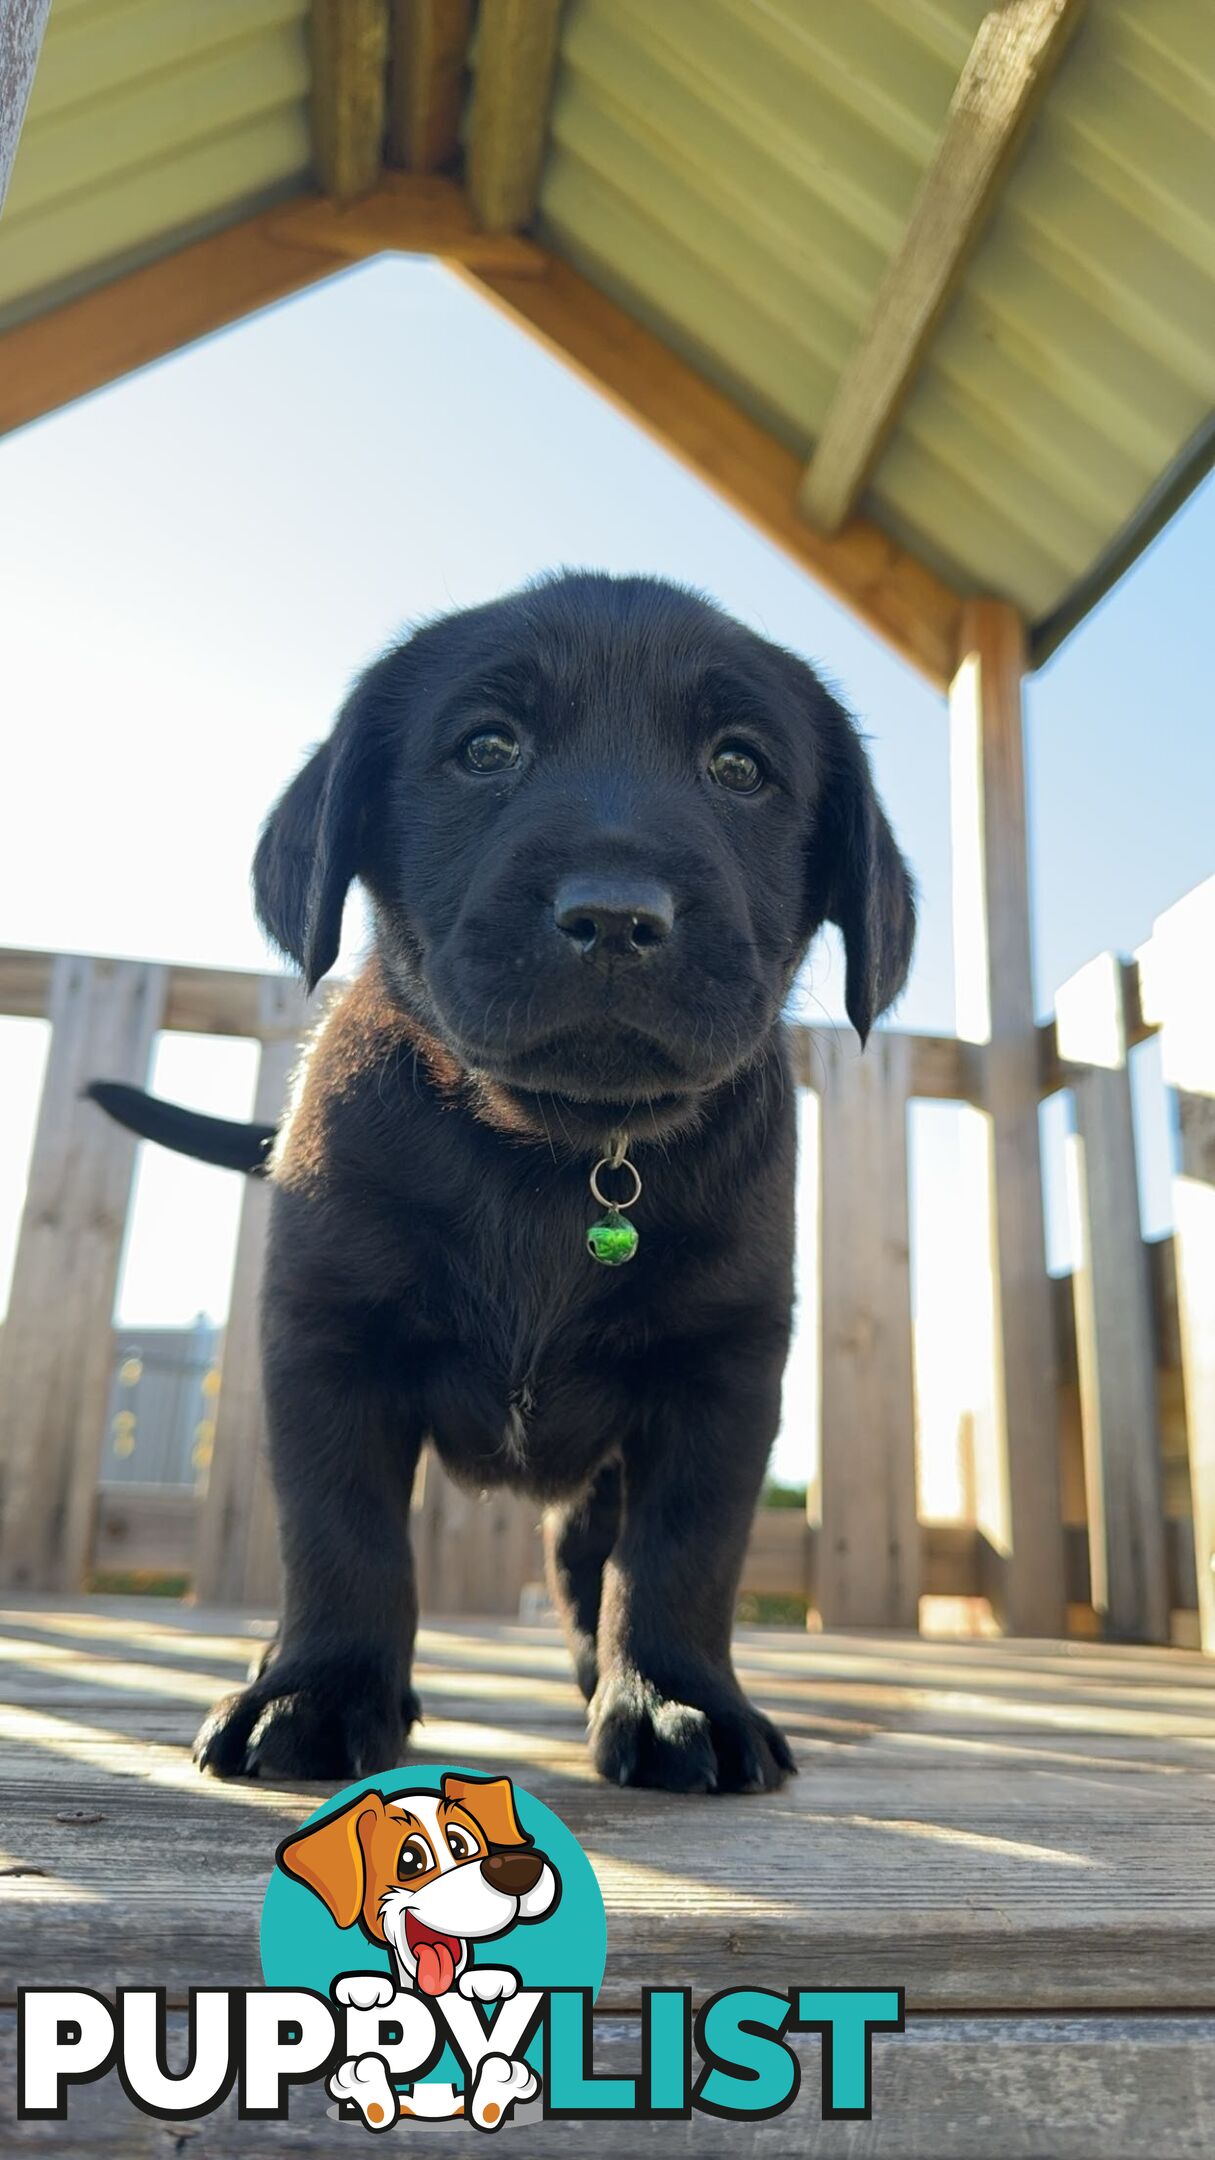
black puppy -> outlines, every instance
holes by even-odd
[[[373,666],[266,824],[254,867],[260,919],[313,986],[335,962],[347,889],[359,877],[374,903],[374,957],[324,1020],[273,1158],[273,1223],[264,1296],[264,1388],[286,1575],[281,1637],[252,1684],[217,1707],[200,1732],[196,1759],[219,1773],[346,1780],[396,1762],[417,1707],[409,1679],[417,1609],[408,1533],[410,1485],[427,1436],[453,1475],[476,1488],[505,1481],[547,1501],[550,1579],[588,1705],[592,1756],[606,1778],[685,1791],[772,1787],[794,1765],[784,1736],[743,1698],[730,1663],[731,1616],[753,1509],[777,1424],[791,1313],[795,1125],[779,1015],[810,939],[827,919],[844,932],[848,1014],[862,1039],[905,982],[913,936],[913,894],[852,723],[809,668],[688,593],[650,579],[568,575],[427,627]],[[645,1186],[632,1213],[640,1243],[630,1266],[603,1267],[588,1252],[591,1168],[624,1137]],[[608,1200],[632,1191],[628,1167],[598,1173]]]

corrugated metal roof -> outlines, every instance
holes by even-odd
[[[1215,398],[1215,8],[1206,0],[1093,0],[935,339],[861,507],[961,591],[994,591],[1017,601],[1032,621],[1051,616],[1086,579],[1205,422]],[[799,451],[808,457],[902,231],[988,0],[609,0],[568,0],[541,197],[541,236]]]
[[[273,198],[306,184],[312,157],[309,117],[308,0],[54,0],[0,231],[0,326],[20,320],[54,299],[66,297],[130,262],[146,260],[179,240],[226,224]]]
[[[1215,0],[1092,0],[931,345],[859,507],[957,590],[1010,597],[1036,626],[1039,653],[1093,601],[1192,484],[1215,396]],[[539,205],[539,235],[799,454],[808,460],[935,152],[954,88],[990,0],[566,0]],[[259,208],[310,176],[308,0],[55,0],[0,234],[0,328]]]

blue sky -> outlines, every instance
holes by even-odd
[[[869,734],[880,784],[921,886],[923,932],[901,1023],[943,1032],[953,1026],[947,732],[943,701],[782,556],[585,386],[435,265],[394,257],[356,270],[0,443],[0,706],[9,716],[0,817],[0,942],[246,966],[270,965],[248,902],[248,864],[260,816],[332,715],[357,667],[412,620],[494,594],[560,563],[660,572],[701,587],[770,636],[806,654],[836,683]],[[1036,994],[1044,1011],[1058,983],[1097,951],[1142,942],[1158,912],[1211,872],[1215,766],[1207,649],[1215,496],[1209,488],[1028,691]],[[147,1153],[118,1303],[125,1324],[175,1323],[224,1305],[239,1181]],[[0,1296],[6,1283],[44,1045],[35,1023],[0,1022],[7,1150],[0,1164]],[[247,1044],[164,1041],[155,1084],[223,1114],[246,1114],[254,1064]],[[949,1112],[917,1119],[917,1238],[944,1266],[962,1233]],[[1149,1046],[1139,1076],[1148,1228],[1167,1226],[1167,1132]],[[812,964],[805,1011],[841,1015],[839,953],[828,943]],[[808,1351],[793,1378],[800,1426],[813,1367]],[[1052,1257],[1065,1257],[1067,1239],[1052,1207]]]

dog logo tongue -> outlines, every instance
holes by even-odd
[[[413,1912],[406,1918],[406,1938],[415,1958],[417,1987],[428,1996],[438,1996],[448,1991],[452,1985],[461,1948],[460,1942],[454,1937],[426,1927]]]
[[[430,1996],[440,1996],[451,1987],[455,1971],[455,1962],[448,1939],[441,1938],[420,1943],[416,1952],[418,1985],[422,1992]]]

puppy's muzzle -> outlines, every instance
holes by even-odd
[[[537,1884],[543,1869],[543,1861],[530,1851],[517,1852],[498,1852],[487,1855],[480,1863],[483,1876],[493,1888],[509,1896],[522,1897]]]

